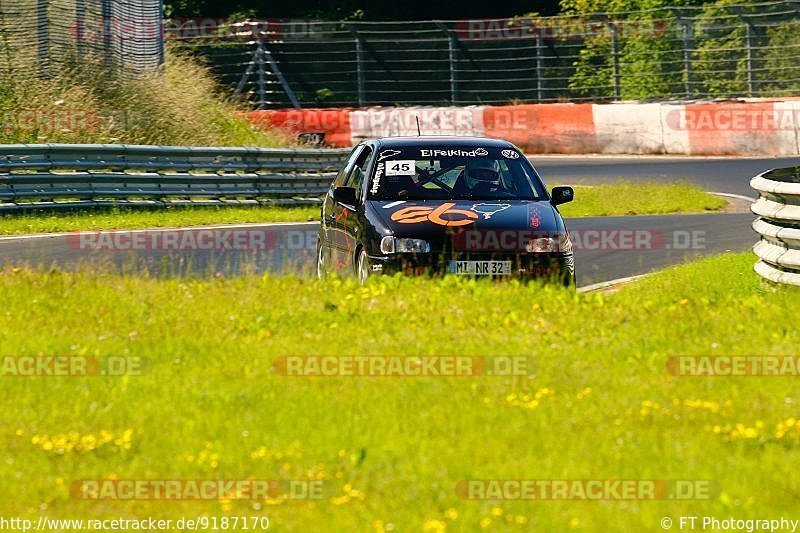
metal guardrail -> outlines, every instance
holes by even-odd
[[[240,147],[190,147],[174,146],[54,144],[22,145],[0,145],[0,211],[17,209],[131,204],[142,205],[276,203],[318,203],[350,149],[279,149]]]
[[[753,223],[753,229],[761,235],[761,240],[752,248],[759,259],[755,266],[755,271],[763,277],[773,282],[796,285],[800,285],[800,166],[767,171],[753,178],[749,184],[761,195],[751,208],[752,212],[759,216]]]

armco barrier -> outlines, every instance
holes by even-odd
[[[253,123],[281,127],[293,133],[324,133],[327,145],[340,147],[351,146],[365,138],[417,134],[416,117],[423,134],[439,135],[482,136],[507,139],[529,153],[567,153],[721,155],[800,155],[800,101],[741,100],[737,101],[686,103],[541,104],[510,106],[428,107],[387,107],[346,110],[341,109],[277,110],[256,111],[247,114]]]
[[[41,145],[0,145],[0,210],[40,207],[66,207],[82,205],[192,203],[318,203],[349,151],[322,149],[279,149],[224,147],[184,147],[166,146],[45,144]]]
[[[761,240],[752,248],[759,259],[755,266],[756,273],[773,282],[800,285],[800,167],[792,167],[772,170],[761,174],[751,179],[751,186],[759,192],[760,198],[751,206],[752,212],[759,216],[753,223],[753,229],[761,235]]]

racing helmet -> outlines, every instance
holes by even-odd
[[[477,158],[471,159],[466,163],[464,173],[467,186],[473,189],[480,184],[492,186],[498,186],[500,183],[500,173],[498,167],[497,160]]]

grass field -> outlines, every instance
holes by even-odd
[[[98,272],[69,273],[4,270],[0,275],[0,343],[3,355],[145,356],[150,361],[146,375],[122,377],[1,377],[2,413],[0,477],[3,487],[0,516],[65,518],[223,515],[270,516],[271,528],[283,531],[661,531],[660,518],[684,515],[750,518],[788,517],[796,508],[800,482],[790,472],[800,458],[800,392],[793,378],[670,377],[664,368],[668,357],[683,354],[798,354],[800,334],[793,321],[800,311],[799,290],[767,286],[752,271],[752,254],[730,254],[661,272],[611,295],[581,295],[559,288],[469,281],[387,278],[359,287],[348,281],[265,276],[209,280],[126,278]],[[347,355],[525,355],[535,360],[536,372],[531,377],[390,378],[312,378],[275,375],[270,366],[281,355]],[[721,493],[711,501],[466,501],[455,493],[456,482],[468,479],[651,479],[714,480]],[[69,496],[71,482],[82,479],[249,479],[328,479],[331,497],[320,501],[83,501]]]
[[[112,209],[87,210],[75,212],[54,212],[18,213],[0,216],[0,234],[18,234],[88,230],[148,228],[233,223],[304,221],[318,221],[320,208],[315,206],[295,207],[266,207],[230,207],[168,208],[160,210]],[[621,183],[594,187],[576,186],[576,201],[559,207],[566,217],[582,217],[591,216],[713,212],[724,207],[725,201],[688,184],[640,184]]]
[[[698,213],[718,211],[726,205],[725,200],[707,193],[698,187],[687,182],[681,182],[668,184],[629,182],[622,181],[618,183],[593,186],[575,185],[575,201],[559,207],[565,217],[577,217],[623,215],[650,215],[680,213]]]

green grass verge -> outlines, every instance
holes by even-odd
[[[319,207],[314,206],[294,207],[263,206],[259,207],[211,207],[189,208],[177,207],[160,210],[144,210],[123,208],[56,212],[52,211],[8,214],[0,217],[0,235],[66,231],[188,226],[194,225],[261,222],[318,221]],[[566,217],[707,212],[717,210],[725,206],[725,201],[688,184],[635,184],[622,183],[594,187],[576,186],[576,201],[559,208]]]
[[[575,185],[575,201],[558,207],[565,217],[607,216],[616,215],[652,215],[678,213],[701,213],[718,211],[725,207],[727,201],[708,193],[696,186],[685,182],[667,184],[657,183],[622,182],[595,186]]]
[[[295,222],[318,221],[320,208],[316,206],[304,206],[290,207],[276,206],[240,207],[236,206],[210,207],[169,207],[161,209],[115,208],[108,209],[104,208],[93,210],[17,213],[0,216],[0,234],[20,234],[90,230],[123,229],[194,226],[217,224],[233,224],[267,222]]]
[[[752,271],[752,254],[730,254],[667,270],[609,295],[580,295],[561,288],[475,281],[385,278],[360,287],[349,281],[266,276],[208,280],[129,278],[94,272],[63,273],[5,269],[0,276],[0,343],[3,355],[35,354],[136,355],[151,359],[149,373],[134,378],[0,378],[4,408],[0,430],[2,495],[0,515],[34,518],[40,513],[60,518],[133,516],[266,515],[283,531],[426,530],[657,531],[662,516],[779,517],[795,509],[800,480],[785,473],[800,460],[800,429],[778,432],[780,423],[800,418],[800,392],[793,378],[674,378],[665,371],[667,357],[682,354],[798,354],[800,334],[792,319],[800,314],[800,290],[766,285]],[[282,355],[413,354],[523,355],[534,357],[538,369],[532,378],[287,378],[270,371],[275,357]],[[257,502],[83,501],[69,497],[69,483],[81,479],[294,479],[310,477],[331,480],[334,498],[313,502]],[[462,501],[453,486],[464,479],[703,479],[718,482],[722,494],[712,501]]]

